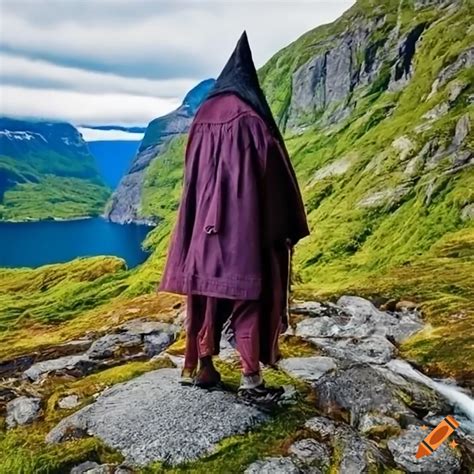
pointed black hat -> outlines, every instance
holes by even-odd
[[[281,136],[265,96],[260,86],[256,69],[253,60],[246,32],[244,31],[239,40],[231,56],[217,79],[213,88],[209,93],[208,98],[221,94],[228,93],[234,93],[251,106],[258,115],[265,121],[272,132],[281,140]]]

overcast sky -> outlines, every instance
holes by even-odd
[[[168,112],[178,106],[186,92],[203,79],[217,76],[243,30],[247,30],[257,68],[263,65],[274,53],[312,28],[334,20],[353,4],[353,0],[256,0],[252,1],[152,0],[0,0],[0,72],[1,76],[0,103],[2,115],[66,120],[76,124],[104,124],[145,125],[152,119]]]

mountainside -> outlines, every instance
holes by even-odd
[[[32,122],[7,118],[0,118],[0,220],[36,220],[52,218],[69,218],[100,214],[107,199],[109,192],[100,177],[95,161],[81,135],[70,123]]]
[[[172,138],[186,133],[197,109],[214,83],[214,79],[209,79],[200,83],[187,94],[179,108],[167,115],[154,120],[148,125],[143,140],[128,172],[121,180],[108,205],[105,216],[113,222],[126,223],[130,222],[152,224],[157,222],[157,216],[142,211],[142,200],[145,193],[144,189],[147,174],[150,166]]]

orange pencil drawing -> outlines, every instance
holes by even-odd
[[[418,459],[431,454],[452,434],[459,425],[459,424],[453,417],[449,415],[442,420],[423,440],[419,445],[417,450],[416,457]]]

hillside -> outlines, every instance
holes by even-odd
[[[56,218],[73,218],[100,214],[110,192],[99,176],[95,161],[78,131],[69,123],[33,122],[0,117],[0,220],[38,220]]]

